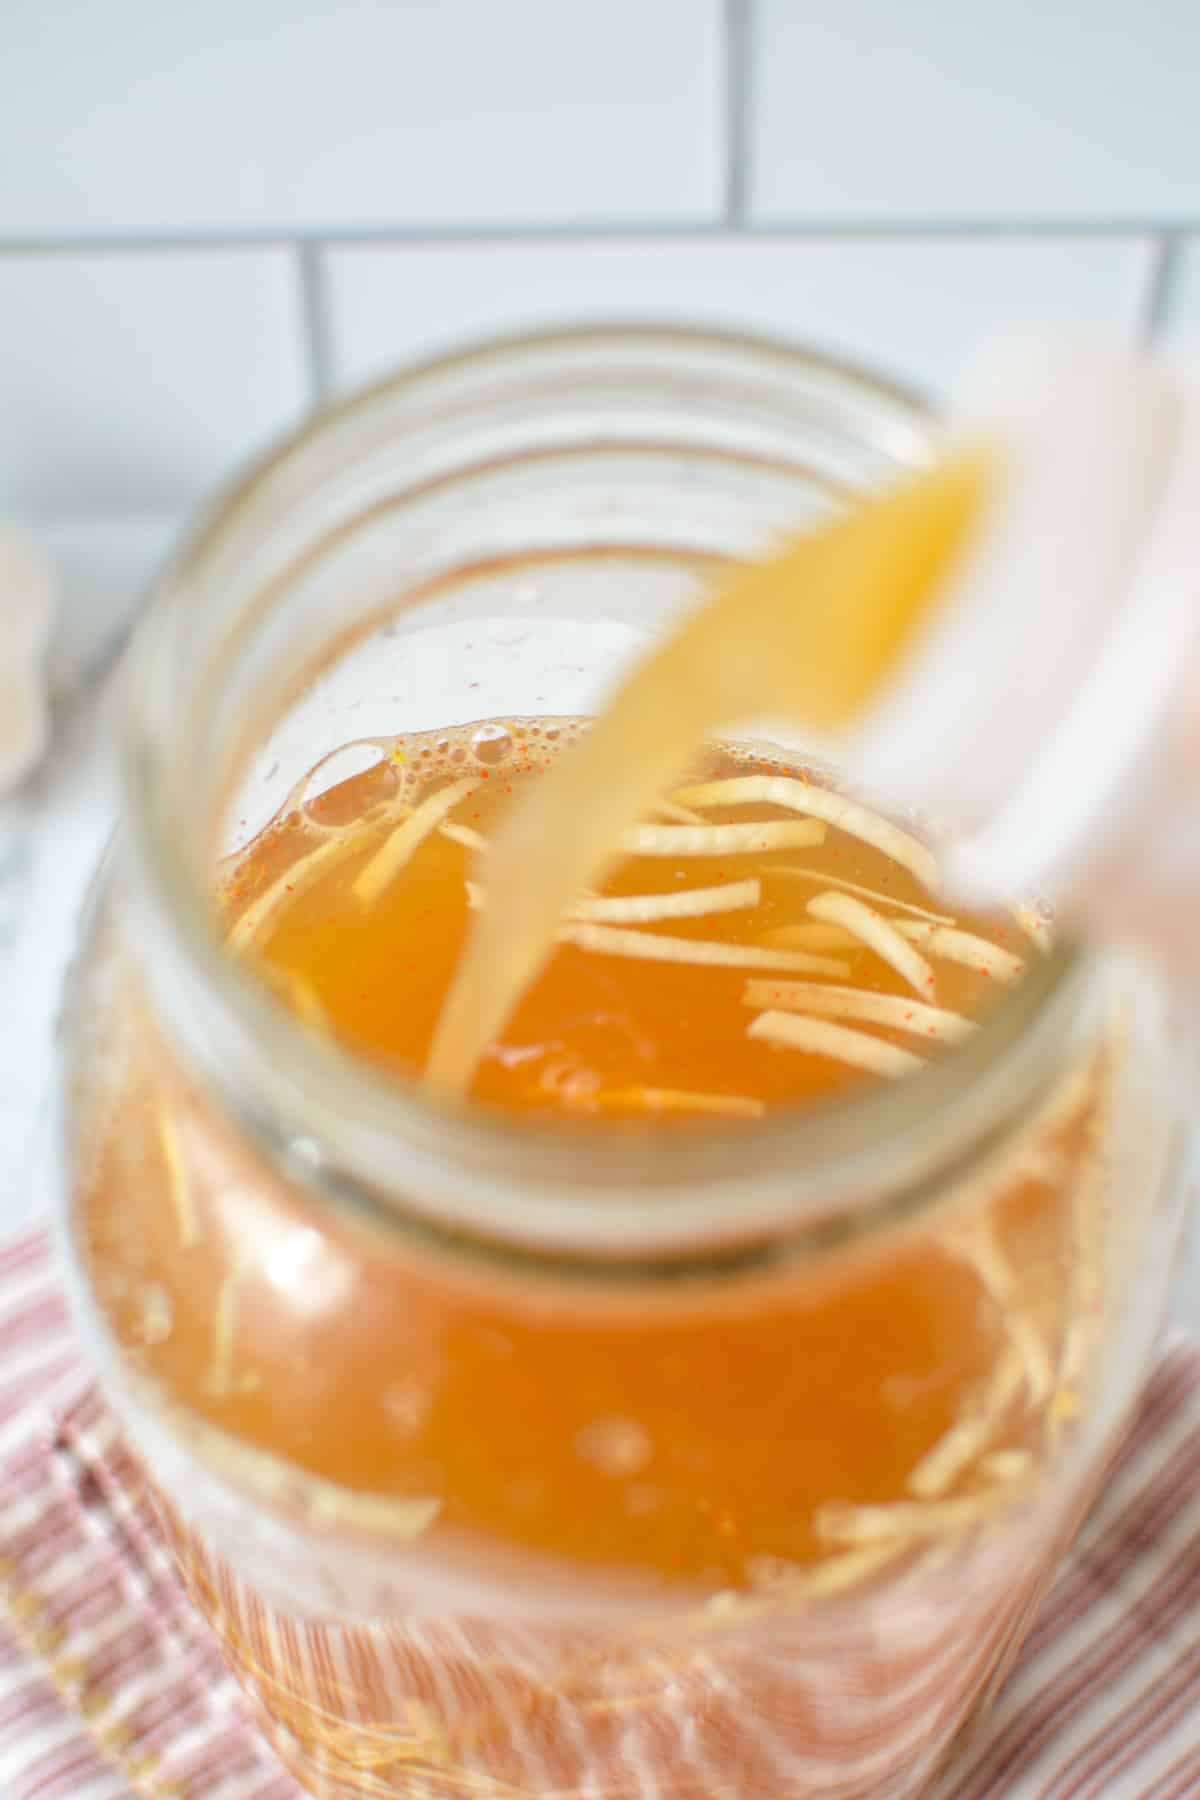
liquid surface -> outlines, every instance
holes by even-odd
[[[691,784],[719,784],[701,810],[672,803],[648,816],[646,833],[672,854],[626,854],[566,927],[582,940],[559,944],[476,1069],[472,1096],[512,1112],[622,1115],[677,1122],[705,1115],[756,1118],[769,1107],[824,1100],[882,1077],[836,1055],[814,1054],[750,1036],[755,1017],[788,1002],[797,981],[843,995],[847,987],[889,997],[895,1025],[832,1014],[837,1023],[925,1060],[945,1048],[927,1008],[976,1019],[1032,947],[1012,919],[950,920],[912,871],[857,834],[795,810],[823,797],[817,775],[749,750],[713,750],[692,770]],[[240,858],[224,892],[236,943],[307,1022],[403,1078],[421,1080],[443,1006],[486,893],[486,850],[525,791],[586,731],[582,720],[503,720],[396,741],[376,767],[290,812]],[[931,935],[942,920],[980,938],[978,953],[930,959],[932,987],[907,978],[842,924],[817,917],[831,897],[893,917],[904,932]],[[371,882],[365,871],[407,824],[406,813],[441,794],[455,800],[393,877]],[[795,805],[723,800],[725,782],[782,776]],[[762,847],[703,853],[711,827],[761,836]],[[750,967],[706,961],[713,945],[750,959]],[[771,848],[771,832],[799,840]],[[631,909],[607,904],[638,897]]]

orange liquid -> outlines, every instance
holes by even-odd
[[[749,1097],[770,1107],[826,1101],[861,1084],[862,1073],[825,1058],[785,1054],[746,1035],[752,1013],[742,1000],[747,977],[770,977],[770,969],[716,968],[596,954],[565,945],[549,963],[485,1058],[472,1097],[508,1111],[545,1115],[617,1113],[645,1118],[638,1089]],[[436,1022],[471,924],[467,883],[480,875],[477,852],[435,830],[377,900],[364,906],[354,893],[354,879],[394,826],[384,823],[363,829],[355,853],[282,906],[254,940],[254,954],[281,994],[348,1046],[402,1078],[420,1080]],[[646,929],[672,937],[734,945],[756,944],[775,929],[806,921],[806,904],[823,885],[775,872],[799,868],[869,886],[891,901],[936,903],[905,869],[843,831],[831,830],[821,846],[726,856],[629,856],[600,891],[611,896],[729,887],[752,876],[762,881],[762,901],[752,908],[665,920]],[[514,727],[513,750],[503,763],[478,769],[482,784],[453,809],[452,821],[490,838],[517,789],[548,761],[544,731],[560,742],[573,725],[536,724]],[[235,916],[313,844],[303,819],[295,813],[251,848],[228,886],[228,903]],[[939,971],[938,1004],[976,1016],[993,996],[993,982],[970,966],[943,964]],[[320,823],[354,821],[389,779],[383,771],[339,785],[308,808]],[[876,956],[851,944],[835,948],[846,984],[916,998],[902,978]],[[771,759],[715,753],[702,777],[791,772]],[[712,822],[790,821],[782,808],[709,808]],[[962,922],[1011,948],[1028,949],[1011,923]],[[423,744],[417,738],[399,753],[417,766],[415,795],[438,788],[420,774]],[[895,1042],[928,1051],[915,1035],[886,1033]]]
[[[772,1568],[813,1569],[848,1551],[831,1511],[914,1502],[914,1471],[981,1404],[1007,1358],[1026,1359],[975,1448],[937,1488],[937,1498],[998,1494],[984,1459],[1008,1451],[1007,1470],[1037,1466],[1053,1435],[1056,1386],[1075,1295],[1075,1188],[1095,1122],[1087,1094],[1046,1125],[1039,1162],[999,1184],[966,1216],[934,1221],[830,1258],[658,1284],[564,1283],[382,1243],[339,1217],[321,1218],[319,1240],[301,1202],[267,1183],[249,1153],[217,1133],[179,1077],[160,1074],[150,1055],[121,1129],[102,1142],[83,1208],[96,1287],[119,1338],[144,1375],[187,1412],[360,1496],[436,1502],[425,1548],[473,1542],[559,1555],[577,1570],[608,1570],[670,1584],[746,1588]],[[408,782],[412,801],[470,767],[480,780],[451,821],[488,836],[516,786],[543,767],[570,722],[525,720],[496,729],[474,763],[469,734],[408,740],[384,763],[277,821],[238,858],[221,895],[233,926],[281,882],[292,882],[247,951],[265,977],[309,1022],[403,1079],[417,1078],[469,924],[474,852],[435,830],[370,906],[355,896],[355,880],[396,824],[381,814]],[[566,1131],[577,1113],[614,1131],[711,1130],[715,1122],[660,1100],[685,1093],[750,1111],[823,1104],[874,1078],[833,1059],[751,1040],[743,969],[633,960],[562,945],[479,1068],[474,1098]],[[625,896],[761,880],[756,907],[643,927],[648,933],[741,946],[799,922],[821,885],[780,872],[798,866],[875,890],[881,908],[938,905],[907,871],[858,839],[832,828],[819,848],[722,857],[630,857],[602,891]],[[978,968],[938,961],[937,1004],[977,1018],[994,988]],[[827,952],[846,961],[845,985],[906,997],[913,991],[877,953],[855,944]],[[300,875],[304,856],[336,825],[347,848],[314,878]],[[713,754],[706,777],[782,766],[732,751]],[[1014,927],[962,919],[959,924],[1030,956]],[[778,808],[709,811],[709,820],[784,819]],[[936,1052],[911,1033],[862,1026],[904,1048]]]

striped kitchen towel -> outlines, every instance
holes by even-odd
[[[301,1800],[301,1791],[260,1735],[240,1688],[225,1668],[215,1641],[178,1584],[157,1527],[74,1340],[46,1235],[33,1229],[0,1250],[0,1793],[10,1800],[129,1800],[132,1794],[186,1800]],[[1167,1351],[1152,1377],[1103,1493],[1054,1585],[986,1724],[938,1786],[937,1800],[1200,1800],[1200,1349],[1182,1340]]]

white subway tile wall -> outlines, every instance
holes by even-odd
[[[20,515],[39,517],[169,508],[203,493],[252,447],[296,420],[306,405],[309,379],[299,297],[291,255],[283,248],[215,250],[186,247],[175,250],[0,257],[0,498]]]
[[[1179,249],[1172,287],[1171,303],[1163,328],[1165,338],[1174,356],[1187,362],[1193,371],[1200,371],[1200,237]]]
[[[949,392],[977,343],[1004,322],[1044,320],[1200,343],[1200,286],[1190,234],[1200,230],[1200,5],[1167,0],[1135,13],[1126,0],[1095,0],[1077,19],[1029,0],[845,0],[824,9],[781,0],[608,0],[604,7],[547,0],[343,0],[209,0],[201,9],[119,0],[97,7],[47,0],[1,21],[0,196],[0,512],[31,519],[186,512],[236,462],[302,415],[315,396],[468,337],[570,318],[680,318],[782,334],[867,361],[936,395]]]
[[[1123,0],[1092,0],[1077,8],[1040,0],[952,0],[841,0],[827,7],[761,0],[752,50],[756,98],[752,142],[751,200],[755,217],[778,219],[1097,221],[1196,212],[1200,171],[1200,110],[1194,103],[1200,64],[1200,9],[1194,0],[1157,0],[1142,8]]]
[[[549,0],[214,0],[195,6],[116,0],[97,5],[41,0],[5,53],[0,163],[11,176],[0,188],[0,231],[33,235],[122,232],[336,230],[411,224],[714,217],[720,204],[723,93],[718,0],[612,0],[573,7]]]
[[[339,385],[356,383],[402,361],[486,332],[591,319],[682,320],[725,327],[750,326],[855,357],[938,395],[951,385],[980,338],[996,320],[1082,322],[1131,336],[1137,330],[1154,254],[1147,238],[996,240],[833,238],[759,239],[724,235],[664,241],[586,239],[528,246],[511,243],[345,247],[326,252],[325,265],[332,330],[332,371]]]

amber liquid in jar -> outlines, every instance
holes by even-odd
[[[874,1593],[1018,1507],[1076,1407],[1081,1283],[1088,1280],[1088,1161],[1099,1127],[1100,1075],[1054,1098],[1020,1165],[960,1209],[841,1254],[656,1285],[540,1283],[425,1254],[393,1255],[349,1231],[322,1247],[300,1214],[244,1211],[207,1166],[192,1096],[147,1070],[137,1122],[100,1152],[83,1206],[93,1280],[117,1336],[144,1379],[192,1417],[412,1524],[427,1558],[473,1544],[560,1559],[563,1567],[719,1613],[775,1595],[817,1606]],[[819,777],[768,752],[735,745],[712,750],[689,783],[641,826],[606,883],[563,923],[562,943],[478,1068],[472,1099],[553,1131],[753,1131],[770,1113],[834,1103],[868,1083],[904,1079],[963,1037],[1038,949],[1036,921],[950,918],[920,878],[929,852],[854,809],[838,825]],[[303,1022],[405,1082],[416,1082],[482,888],[480,855],[511,797],[584,727],[568,719],[517,719],[387,741],[373,767],[289,807],[226,868],[219,893],[231,944]],[[419,1764],[541,1792],[518,1742],[477,1694],[452,1717],[433,1675],[419,1700],[434,1721]],[[588,1686],[578,1669],[526,1683],[517,1709],[563,1788],[580,1779],[554,1708]],[[269,1713],[288,1720],[288,1754],[321,1737],[321,1707],[295,1709],[295,1680],[255,1656],[249,1674]],[[801,1752],[843,1766],[818,1704],[791,1696],[785,1733]],[[611,1723],[593,1692],[583,1730],[615,1796],[625,1795]],[[403,1793],[414,1762],[379,1763],[361,1788],[349,1750],[342,1792]],[[344,1715],[365,1734],[389,1728],[381,1701]],[[768,1781],[741,1742],[728,1779]],[[125,1180],[135,1155],[158,1169],[158,1184]],[[874,1669],[882,1688],[908,1666],[899,1651]],[[762,777],[787,783],[788,805],[775,803]],[[656,1706],[643,1671],[638,1705]]]

